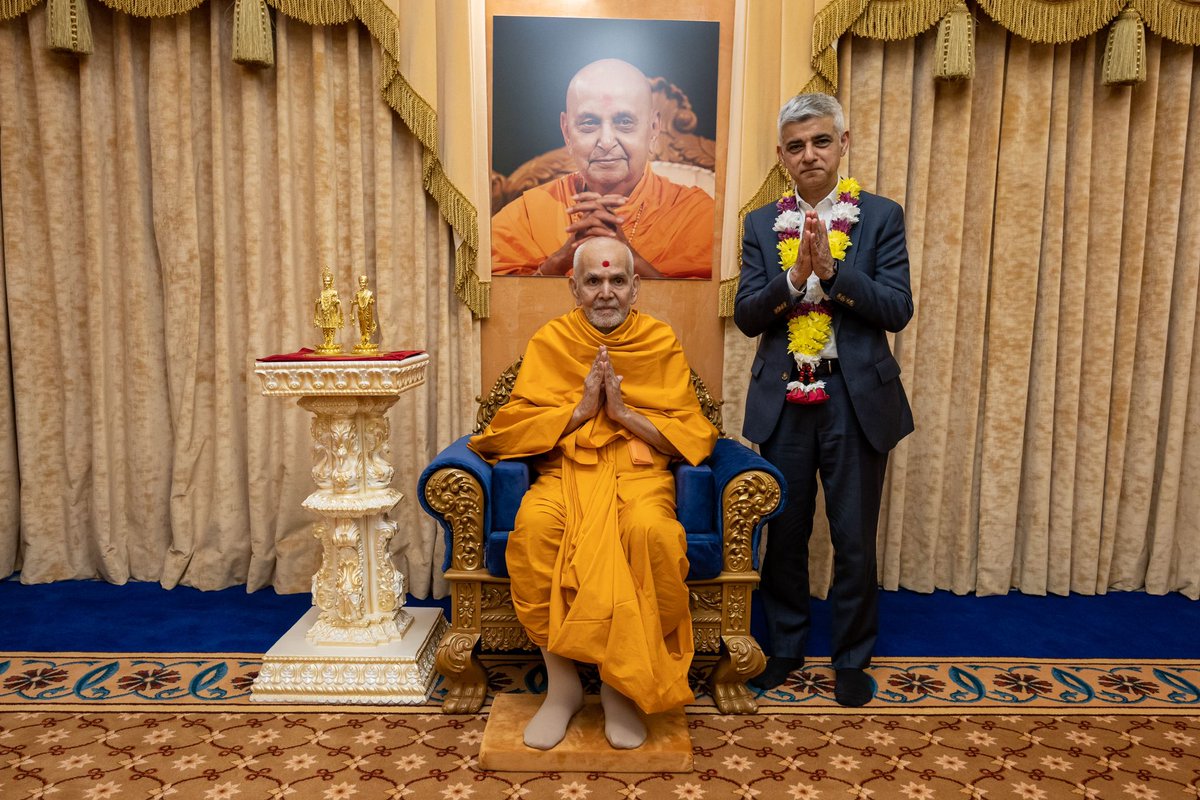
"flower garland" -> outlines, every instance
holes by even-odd
[[[793,354],[799,369],[799,380],[788,383],[787,401],[800,404],[816,404],[828,400],[824,381],[815,379],[814,369],[821,361],[819,355],[832,336],[832,318],[828,299],[816,302],[802,301],[793,308],[788,321],[788,350]],[[828,232],[828,240],[832,258],[843,261],[851,243],[849,234],[852,226],[859,221],[860,184],[853,178],[842,178],[837,185],[838,198],[833,207]],[[788,270],[797,262],[805,215],[799,210],[794,191],[788,189],[777,203],[778,212],[773,228],[777,233],[781,269]]]

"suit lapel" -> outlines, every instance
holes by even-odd
[[[865,211],[860,200],[859,211],[859,220],[850,229],[850,245],[847,249],[845,258],[838,268],[839,272],[843,270],[854,270],[860,241],[865,220]],[[842,316],[839,309],[838,313],[833,314],[833,330],[836,337],[840,328]],[[865,191],[860,193],[860,198],[867,193]],[[834,308],[838,310],[838,304],[834,303]]]

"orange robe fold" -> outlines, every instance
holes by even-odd
[[[506,552],[514,606],[532,641],[561,656],[598,665],[601,679],[635,701],[648,714],[692,702],[687,676],[694,650],[685,576],[687,569],[685,534],[675,515],[674,484],[667,456],[650,448],[602,412],[572,433],[562,434],[582,395],[583,381],[600,345],[606,345],[616,372],[623,376],[622,393],[625,403],[648,418],[689,463],[697,464],[710,454],[717,434],[698,406],[682,349],[669,326],[635,311],[611,334],[601,334],[578,309],[545,325],[530,342],[510,400],[469,446],[487,459],[537,457],[538,478],[524,498]]]
[[[625,204],[615,212],[626,219],[623,225],[631,246],[667,278],[707,278],[711,277],[715,220],[713,199],[702,189],[675,184],[647,169]],[[566,211],[573,203],[571,197],[584,189],[582,178],[576,172],[527,191],[499,211],[492,219],[492,275],[530,275],[567,241],[566,227],[571,221]]]

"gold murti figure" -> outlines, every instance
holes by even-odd
[[[356,321],[360,332],[360,342],[353,347],[353,352],[357,354],[376,354],[379,350],[379,345],[370,341],[371,337],[378,329],[375,312],[375,298],[372,292],[367,287],[367,275],[361,275],[358,280],[359,287],[352,302],[351,311],[352,319]]]
[[[338,293],[333,284],[333,274],[327,265],[322,272],[322,290],[315,304],[314,326],[321,329],[323,336],[323,343],[314,351],[320,355],[335,355],[342,352],[342,345],[335,341],[336,332],[344,326],[344,318]]]

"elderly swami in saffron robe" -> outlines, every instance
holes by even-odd
[[[469,446],[486,459],[532,458],[538,476],[523,500],[506,550],[514,607],[532,642],[541,649],[548,673],[548,691],[542,706],[526,727],[523,740],[531,747],[550,749],[562,739],[572,716],[583,706],[583,693],[575,662],[598,664],[606,735],[614,748],[636,748],[644,742],[647,730],[641,716],[681,706],[694,699],[686,678],[694,650],[685,578],[688,570],[684,530],[676,518],[674,481],[668,465],[674,458],[697,464],[710,455],[718,433],[700,411],[682,348],[668,325],[632,309],[639,283],[628,247],[611,238],[592,238],[576,251],[570,287],[579,307],[547,323],[531,338],[510,400]]]

